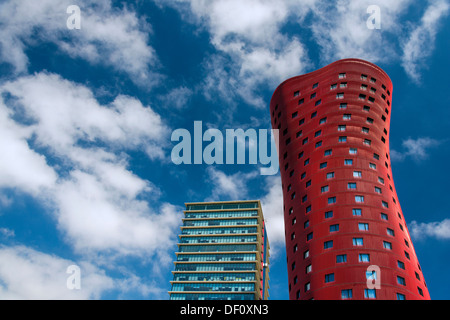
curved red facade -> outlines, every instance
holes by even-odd
[[[283,191],[287,258],[290,299],[318,299],[382,299],[386,300],[405,299],[431,299],[406,226],[393,181],[389,154],[389,136],[392,94],[392,82],[386,73],[374,64],[359,59],[345,59],[333,63],[314,72],[289,79],[277,88],[272,98],[270,108],[273,129],[280,129],[279,157]]]

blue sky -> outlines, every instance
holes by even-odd
[[[279,176],[261,176],[258,165],[174,165],[171,160],[171,133],[180,127],[193,132],[194,121],[202,121],[205,128],[226,129],[270,129],[269,101],[277,85],[289,77],[312,71],[341,58],[362,58],[377,64],[388,73],[394,84],[390,144],[395,186],[432,299],[449,299],[450,280],[445,276],[450,260],[450,223],[448,203],[448,173],[450,112],[446,72],[450,70],[450,42],[449,1],[375,0],[368,1],[282,0],[161,0],[145,1],[5,0],[0,3],[0,221],[0,299],[167,299],[184,202],[217,200],[260,199],[266,216],[271,247],[271,299],[288,299],[282,214],[281,182]],[[66,269],[72,265],[80,266],[81,290],[68,290]],[[366,26],[368,5],[379,5],[382,28],[371,30]],[[69,30],[67,7],[77,4],[81,10],[81,29]]]

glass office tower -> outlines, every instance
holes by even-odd
[[[260,201],[233,201],[233,202],[187,203],[176,255],[175,268],[171,291],[169,292],[171,300],[268,300],[269,262],[269,245]]]

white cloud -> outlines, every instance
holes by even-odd
[[[419,240],[423,240],[427,238],[435,238],[439,240],[450,240],[450,219],[445,219],[439,222],[421,223],[414,221],[410,223],[409,228],[412,238]]]
[[[429,153],[428,149],[436,147],[442,143],[440,141],[427,137],[415,139],[410,138],[402,142],[403,151],[390,150],[392,151],[390,153],[393,161],[404,161],[407,157],[411,157],[415,161],[421,161],[426,159],[429,157]]]
[[[180,222],[179,215],[181,211],[167,203],[157,203],[160,192],[152,183],[139,177],[129,170],[127,151],[133,150],[147,152],[149,148],[157,151],[152,157],[164,156],[164,144],[168,129],[159,116],[150,107],[144,106],[134,98],[119,96],[109,105],[100,105],[89,89],[51,74],[40,73],[35,75],[19,78],[0,87],[3,99],[0,105],[0,118],[2,122],[0,140],[2,149],[8,151],[7,156],[0,158],[0,187],[18,189],[39,198],[55,215],[60,230],[70,244],[80,253],[113,252],[120,254],[151,255],[156,253],[161,261],[169,262],[164,256],[169,248],[176,243],[175,231]],[[19,114],[22,123],[16,122]]]
[[[419,82],[421,76],[420,73],[420,69],[426,66],[426,60],[432,53],[440,22],[448,15],[450,8],[450,3],[446,0],[440,0],[436,1],[432,1],[422,17],[420,23],[411,33],[407,40],[403,45],[402,65],[407,73],[415,82]]]
[[[6,228],[0,228],[0,236],[4,237],[5,238],[10,238],[15,237],[15,233],[14,230],[13,230]]]
[[[81,13],[81,30],[68,30],[66,23],[70,15],[65,11],[74,1],[66,0],[20,1],[8,0],[0,3],[0,42],[1,46],[0,57],[3,61],[12,64],[17,73],[25,73],[28,68],[28,58],[25,51],[26,46],[33,46],[40,43],[53,43],[63,52],[74,58],[84,59],[93,64],[104,65],[129,74],[133,81],[150,86],[159,80],[160,76],[154,72],[158,65],[158,60],[153,48],[148,44],[151,27],[142,20],[138,19],[135,13],[126,9],[120,10],[113,7],[110,0],[92,1],[94,0],[85,1],[80,5]]]
[[[267,193],[261,200],[262,208],[267,225],[267,230],[271,248],[271,254],[272,256],[277,254],[278,250],[285,250],[285,229],[283,207],[283,197],[281,184],[281,180],[279,176],[266,177],[266,184],[268,187]]]
[[[76,263],[62,258],[50,255],[22,246],[10,247],[0,246],[0,300],[7,300],[11,299],[32,300],[99,299],[104,291],[114,288],[114,281],[110,278],[101,270],[89,263],[81,261]],[[81,290],[69,290],[67,287],[67,279],[71,275],[67,273],[67,268],[72,265],[78,265],[80,269]]]
[[[245,200],[248,195],[248,191],[247,184],[250,180],[255,178],[259,175],[259,171],[255,171],[247,173],[238,172],[232,175],[228,175],[222,171],[221,171],[211,166],[207,168],[207,173],[209,177],[207,181],[213,186],[210,197],[204,201],[215,201],[234,200],[238,199],[241,200]]]
[[[306,10],[307,3],[300,5],[292,1],[250,0],[246,1],[232,0],[216,0],[212,1],[192,0],[174,0],[170,1],[158,1],[162,5],[171,5],[181,11],[186,20],[193,21],[209,31],[211,35],[211,44],[216,48],[217,52],[206,60],[204,66],[208,74],[204,82],[204,92],[207,97],[211,98],[217,95],[231,103],[238,96],[250,105],[262,108],[266,105],[260,96],[262,87],[275,86],[280,82],[291,76],[301,73],[309,63],[306,54],[306,49],[297,37],[288,37],[281,29],[291,15],[300,14]]]

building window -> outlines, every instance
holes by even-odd
[[[331,156],[332,154],[332,149],[328,149],[330,150],[326,150],[324,153],[324,156]]]
[[[329,191],[329,186],[325,186],[321,187],[321,193],[324,193]]]
[[[422,296],[424,296],[423,291],[420,287],[417,287],[418,289],[419,294]]]
[[[366,95],[364,94],[359,94],[359,99],[361,100],[365,100],[366,99]]]
[[[379,160],[380,158],[381,157],[377,154],[375,153],[374,152],[373,157],[375,160]]]
[[[344,163],[345,165],[349,165],[349,166],[353,165],[353,160],[351,159],[345,159]]]
[[[363,106],[363,111],[369,112],[370,111],[370,107],[368,106]]]
[[[336,99],[344,99],[344,94],[342,91],[341,93],[337,93],[336,95]]]
[[[376,299],[376,289],[365,289],[364,291],[364,295],[366,299]]]
[[[333,211],[329,211],[325,212],[325,219],[329,219],[333,217]]]
[[[329,249],[333,247],[333,241],[332,240],[324,242],[324,249]]]
[[[382,194],[382,189],[378,187],[375,187],[375,192],[379,194]]]
[[[320,169],[323,169],[327,167],[327,162],[322,163],[320,165]]]
[[[383,241],[383,246],[385,249],[392,250],[392,243],[385,241]]]
[[[341,143],[342,143],[347,141],[347,137],[345,136],[340,136],[338,141]]]
[[[346,125],[339,125],[338,127],[338,131],[341,132],[345,132],[346,130]]]
[[[353,238],[353,246],[363,246],[363,238]]]
[[[355,202],[358,203],[364,203],[364,196],[356,195],[355,198]]]
[[[363,84],[362,84],[360,88],[362,90],[366,91],[368,87],[367,85]]]
[[[300,299],[300,291],[299,289],[296,293],[296,298],[297,300]]]
[[[354,155],[356,155],[358,152],[357,148],[350,148],[349,150],[349,154]]]
[[[310,99],[314,99],[316,97],[316,93],[312,93],[314,94],[311,94]]]
[[[348,189],[353,190],[357,188],[357,187],[356,183],[350,182],[352,183],[348,183]]]
[[[309,213],[311,210],[311,205],[306,208],[306,213]]]
[[[330,87],[330,90],[333,90],[337,88],[337,83],[334,83],[336,84],[332,84]]]
[[[335,177],[335,173],[334,172],[330,172],[328,173],[327,174],[327,179],[331,179]]]
[[[346,263],[347,261],[347,255],[345,254],[341,254],[343,255],[337,255],[336,258],[336,263]]]
[[[307,220],[304,224],[304,229],[307,229],[309,226],[309,220]]]
[[[384,208],[388,208],[388,203],[384,201],[382,201],[382,205]]]
[[[302,143],[304,146],[307,142],[308,144],[308,138],[304,138],[306,139],[303,139]]]
[[[361,74],[361,79],[363,80],[367,80],[368,76],[364,74]]]
[[[370,146],[371,144],[371,140],[367,139],[365,139],[364,141],[364,145],[365,144]]]
[[[373,163],[369,163],[369,167],[372,169],[376,170],[376,164]]]
[[[362,172],[360,171],[354,171],[353,173],[353,177],[356,178],[362,178]]]
[[[404,278],[399,276],[397,276],[397,283],[401,285],[406,286],[406,282]]]
[[[306,182],[306,188],[310,187],[311,185],[311,180],[310,180]]]
[[[303,254],[303,258],[306,259],[309,257],[309,250],[306,250]]]
[[[368,117],[366,121],[370,124],[373,124],[374,120],[372,118]]]
[[[296,91],[295,93],[294,91],[294,97],[298,97],[300,95],[300,91]]]
[[[304,161],[304,166],[306,166],[310,163],[310,159],[309,158]]]
[[[292,115],[292,117],[293,119],[297,117],[298,116],[298,112],[294,112]]]
[[[325,283],[334,282],[334,273],[330,273],[332,274],[326,274],[325,277]]]
[[[397,300],[406,300],[406,296],[404,294],[398,293],[395,295],[397,296]]]
[[[343,79],[346,78],[346,73],[340,73],[339,75],[339,79]]]
[[[384,179],[380,177],[378,177],[378,181],[379,183],[384,185]]]
[[[316,101],[315,106],[319,106],[322,102],[323,101],[320,100]]]
[[[319,84],[320,83],[315,83],[312,88],[313,89],[317,88]]]
[[[329,230],[330,234],[331,232],[335,232],[339,231],[339,224],[333,224],[335,225],[330,225]]]
[[[364,133],[368,134],[370,131],[370,129],[365,127],[362,127],[362,133]]]
[[[346,290],[341,290],[341,299],[352,299],[352,289],[344,289]]]
[[[328,204],[335,204],[336,202],[336,197],[332,197],[328,198]]]
[[[405,264],[401,261],[397,261],[397,264],[399,268],[405,270]]]
[[[305,292],[308,292],[310,289],[310,282],[309,282],[307,283],[306,283],[304,288]]]
[[[299,126],[303,125],[305,123],[305,119],[304,118],[300,120],[299,121]]]
[[[315,118],[317,116],[317,112],[315,112],[311,114],[311,119]]]
[[[369,224],[367,223],[359,223],[358,225],[359,231],[369,231]]]
[[[311,264],[307,266],[305,270],[307,272],[305,273],[310,273],[312,270],[312,265]]]
[[[304,195],[302,198],[302,203],[306,202],[307,200],[307,195]]]
[[[390,236],[395,236],[395,233],[393,229],[387,228],[387,234]]]
[[[355,209],[352,209],[353,216],[361,216],[362,214],[362,209],[358,209],[354,208]]]
[[[306,172],[305,172],[301,174],[301,180],[303,180],[306,176]]]
[[[388,221],[388,215],[384,213],[381,213],[381,219],[384,220]]]
[[[298,131],[296,134],[296,138],[300,138],[298,137],[302,136],[302,130]]]
[[[347,103],[341,103],[339,107],[339,109],[343,110],[346,109],[347,109]]]
[[[318,148],[322,146],[322,141],[320,141],[315,144],[315,148]]]
[[[327,118],[325,117],[326,118],[322,118],[319,122],[319,124],[325,124],[327,122]]]
[[[362,262],[367,263],[365,262],[370,262],[370,255],[368,254],[359,254],[359,262]]]
[[[343,116],[343,120],[351,120],[351,114],[344,114]]]
[[[346,82],[342,82],[340,85],[340,88],[347,88],[347,83]]]

